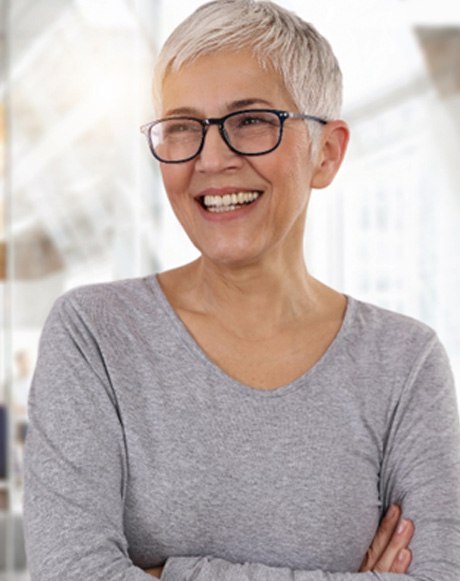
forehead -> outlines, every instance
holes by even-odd
[[[202,56],[191,62],[184,64],[179,70],[167,72],[162,87],[162,114],[168,114],[178,109],[192,109],[207,115],[215,115],[224,113],[232,109],[234,103],[251,100],[275,108],[287,108],[292,109],[295,105],[284,84],[282,77],[271,67],[263,67],[253,53],[249,49],[233,52],[222,52]]]

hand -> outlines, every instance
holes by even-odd
[[[387,572],[403,574],[407,572],[411,562],[412,556],[409,546],[411,540],[414,532],[414,526],[411,520],[403,519],[399,520],[401,515],[401,511],[400,507],[396,505],[392,505],[387,512],[364,558],[359,571],[364,572],[369,571],[386,573]],[[401,532],[399,525],[405,525]]]
[[[146,572],[148,574],[158,578],[159,579],[161,578],[162,570],[163,572],[164,565],[162,566],[148,569],[143,572]]]

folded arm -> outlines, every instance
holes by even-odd
[[[91,329],[91,324],[74,311],[71,300],[59,300],[48,320],[41,343],[39,360],[31,392],[29,411],[30,424],[26,447],[25,470],[25,522],[26,544],[30,572],[34,581],[79,581],[83,578],[95,581],[148,581],[153,575],[135,566],[130,559],[123,523],[124,496],[129,468],[120,413],[104,360]],[[385,507],[394,502],[401,503],[403,513],[417,524],[412,544],[414,560],[408,575],[373,570],[359,573],[315,571],[296,571],[253,563],[232,563],[212,556],[180,556],[169,558],[161,574],[164,581],[216,581],[264,580],[294,581],[458,581],[460,566],[460,473],[458,417],[452,382],[445,359],[437,346],[427,351],[418,375],[408,377],[395,409],[385,448],[385,458],[382,468],[382,500]]]
[[[435,336],[427,343],[402,384],[391,412],[381,472],[381,497],[386,507],[393,502],[400,503],[404,514],[415,522],[415,532],[411,546],[413,557],[411,566],[407,573],[397,573],[397,569],[386,566],[370,566],[365,561],[360,572],[303,571],[270,567],[256,563],[233,563],[213,556],[173,557],[167,561],[162,574],[162,581],[209,581],[217,579],[221,581],[437,581],[458,581],[460,573],[460,435],[457,404],[452,376],[445,352]],[[411,554],[404,553],[406,560]]]
[[[400,519],[401,514],[400,507],[393,505],[387,512],[381,523],[375,536],[364,558],[360,568],[361,572],[373,571],[378,572],[406,573],[409,567],[412,556],[409,547],[413,535],[414,529],[413,523],[410,520]],[[164,566],[152,568],[145,571],[150,575],[156,578],[160,579],[163,572]],[[404,525],[402,529],[400,527],[401,523]]]

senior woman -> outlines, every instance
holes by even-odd
[[[72,290],[57,301],[45,326],[30,399],[30,428],[27,442],[25,513],[27,548],[32,581],[139,580],[157,577],[171,581],[245,580],[350,581],[458,581],[460,574],[460,475],[458,417],[452,380],[446,356],[433,331],[421,323],[348,297],[315,280],[307,270],[302,252],[306,213],[311,189],[327,187],[339,169],[348,141],[348,126],[340,119],[341,73],[329,45],[309,24],[273,3],[248,0],[219,0],[203,6],[177,28],[162,49],[156,73],[158,119],[144,127],[174,211],[201,256],[194,262],[161,274]]]

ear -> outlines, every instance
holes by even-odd
[[[348,144],[350,132],[347,124],[341,120],[335,120],[328,123],[324,126],[318,151],[316,155],[315,170],[312,177],[311,187],[318,189],[325,188],[332,182],[342,163]]]

